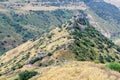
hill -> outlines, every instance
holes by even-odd
[[[96,15],[100,17],[99,18],[101,18],[101,20],[99,19],[98,23],[97,21],[95,22],[99,24],[99,21],[100,23],[102,20],[103,23],[104,24],[101,26],[103,30],[108,32],[109,33],[111,38],[118,37],[119,37],[119,33],[120,31],[118,30],[120,22],[119,23],[120,20],[119,19],[120,15],[119,17],[120,13],[119,15],[120,11],[119,8],[118,8],[115,6],[111,4],[107,3],[103,1],[98,2],[96,1],[92,1],[88,2],[85,2],[88,6],[93,12],[93,13],[98,14]],[[98,20],[98,17],[96,17],[95,16],[95,20],[97,19]],[[102,24],[101,22],[100,24],[101,24]],[[109,24],[111,25],[108,25]]]
[[[0,67],[1,79],[13,79],[17,78],[17,74],[18,74],[22,71],[27,70],[25,69],[30,70],[34,69],[35,70],[36,68],[42,70],[41,68],[45,69],[46,71],[47,67],[48,66],[53,65],[60,65],[63,63],[68,63],[72,61],[94,61],[100,63],[113,62],[119,62],[120,56],[118,53],[119,53],[119,47],[118,47],[111,41],[105,37],[93,27],[89,24],[87,17],[86,19],[86,15],[84,12],[80,12],[82,13],[76,16],[75,16],[64,24],[41,36],[41,37],[34,41],[29,41],[21,45],[14,49],[9,51],[5,54],[0,57],[1,63],[0,62]],[[55,77],[51,79],[58,78],[56,77]],[[46,75],[48,74],[46,73],[45,73]],[[42,77],[39,78],[42,79]],[[107,74],[109,73],[104,73]],[[44,75],[43,78],[44,80]]]
[[[48,31],[50,30],[61,24],[67,20],[72,16],[73,13],[74,15],[74,11],[66,10],[58,10],[54,11],[51,11],[53,12],[47,11],[24,11],[21,13],[22,12],[10,11],[4,12],[0,12],[0,22],[1,20],[0,26],[1,30],[0,28],[0,54],[2,54],[6,51],[8,51],[8,50],[16,47],[22,43],[23,43],[30,39],[33,39],[40,36],[42,34],[46,32],[50,32]]]
[[[68,63],[64,65],[52,67],[50,67],[48,71],[44,73],[39,77],[39,76],[34,77],[31,79],[29,80],[36,80],[34,79],[39,80],[72,80],[70,79],[77,80],[108,80],[106,79],[111,80],[118,80],[120,79],[119,77],[120,73],[115,72],[110,70],[105,67],[105,65],[101,64],[96,64],[89,62],[70,62],[72,63]]]
[[[107,68],[106,68],[104,64],[96,64],[92,62],[78,62],[74,61],[76,62],[70,62],[63,64],[55,66],[51,66],[43,68],[42,67],[40,68],[32,68],[27,66],[20,70],[23,71],[24,71],[24,69],[28,70],[32,70],[37,71],[40,73],[29,80],[62,80],[60,79],[64,80],[68,80],[72,79],[77,80],[97,80],[95,79],[100,80],[108,80],[106,79],[113,80],[119,80],[120,73],[113,71]],[[8,75],[0,77],[1,80],[4,80],[5,76],[7,78],[6,80],[14,80],[17,76],[18,78],[17,73],[19,73],[19,71],[15,71],[15,72],[9,75],[8,73]]]
[[[87,13],[87,17],[89,17],[89,21],[91,24],[92,25],[105,36],[113,40],[115,40],[119,38],[120,31],[119,26],[119,17],[120,10],[116,7],[110,4],[106,3],[102,0],[93,0],[89,2],[89,0],[86,2],[85,3],[83,2],[84,0],[77,1],[77,0],[73,2],[72,0],[68,1],[58,0],[44,0],[46,1],[40,0],[33,0],[35,1],[29,0],[25,0],[27,1],[21,0],[23,1],[15,0],[13,1],[9,0],[9,3],[8,1],[4,2],[0,2],[0,22],[1,20],[0,26],[1,30],[0,31],[0,55],[1,55],[7,51],[14,48],[27,41],[27,40],[34,39],[40,36],[41,36],[41,34],[48,32],[53,29],[57,26],[62,24],[73,16],[80,13],[81,12],[80,10],[85,11],[83,12]],[[101,7],[104,6],[105,8]]]

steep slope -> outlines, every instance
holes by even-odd
[[[28,40],[31,39],[33,39],[39,36],[45,32],[49,32],[49,30],[50,30],[56,27],[56,26],[61,24],[67,20],[72,16],[72,12],[74,15],[74,11],[64,10],[57,10],[55,11],[51,11],[53,12],[47,11],[25,11],[21,12],[13,11],[0,12],[0,22],[1,20],[0,26],[1,30],[0,28],[0,54],[2,54],[6,51],[7,51],[12,48],[14,48],[22,43],[23,43]]]
[[[119,26],[120,10],[114,6],[110,4],[106,3],[102,0],[90,0],[92,1],[86,0],[79,0],[81,1],[75,0],[74,1],[72,0],[67,1],[61,0],[29,0],[25,1],[23,0],[21,1],[17,0],[11,1],[11,0],[8,2],[0,2],[0,22],[1,20],[0,26],[1,30],[0,31],[0,55],[1,55],[5,52],[13,48],[14,48],[30,39],[33,39],[40,36],[42,34],[49,31],[59,25],[71,18],[74,14],[79,14],[79,10],[82,10],[87,13],[88,16],[91,24],[104,35],[107,37],[112,39],[113,40],[117,40],[115,39],[119,38],[120,32]],[[83,1],[87,1],[85,3],[81,2]],[[103,7],[104,5],[104,9]]]
[[[0,78],[4,80],[5,78],[7,79],[14,75],[14,78],[16,78],[18,73],[27,69],[27,68],[30,70],[36,68],[41,70],[41,67],[45,68],[46,71],[46,66],[55,65],[60,65],[63,63],[67,63],[71,61],[96,61],[101,63],[112,62],[119,62],[120,56],[120,55],[116,53],[119,53],[116,45],[114,45],[114,43],[105,37],[93,27],[90,25],[86,17],[87,15],[82,12],[79,15],[75,16],[71,19],[61,26],[54,29],[48,33],[45,34],[36,40],[34,41],[29,41],[22,45],[8,52],[0,57],[1,62],[0,65],[0,72],[2,76]],[[17,74],[12,74],[15,73]],[[7,75],[10,74],[12,75]]]
[[[120,32],[118,28],[120,27],[119,24],[120,24],[119,20],[120,22],[119,18],[120,20],[119,16],[120,18],[119,14],[120,16],[119,12],[120,14],[120,10],[115,6],[111,4],[107,3],[103,1],[98,2],[96,1],[88,1],[90,2],[85,2],[90,9],[90,12],[92,9],[93,13],[97,14],[97,16],[99,16],[101,18],[101,20],[100,20],[95,22],[99,24],[99,21],[101,25],[102,24],[104,24],[104,26],[101,26],[103,30],[108,32],[109,33],[111,38],[118,37],[119,37],[119,32]],[[95,20],[99,18],[98,17],[95,17]],[[101,21],[102,19],[102,22],[101,24]],[[109,24],[111,25],[108,25]]]

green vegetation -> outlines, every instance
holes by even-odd
[[[110,22],[113,21],[117,22],[118,23],[120,18],[119,14],[120,16],[120,12],[118,8],[111,4],[103,2],[92,2],[92,1],[88,3],[88,7],[89,5],[91,9],[95,11],[94,12],[100,16],[102,18]],[[104,7],[104,8],[103,9],[103,7]],[[98,10],[98,8],[99,8],[99,9]],[[113,16],[113,14],[114,14],[114,15]]]
[[[120,10],[115,6],[111,4],[104,2],[100,1],[102,2],[91,1],[93,0],[90,1],[88,0],[84,0],[88,6],[89,6],[91,11],[93,11],[94,15],[95,14],[100,18],[102,19],[97,20],[95,21],[98,21],[99,24],[102,29],[106,31],[109,31],[111,35],[112,39],[113,39],[120,36],[120,29],[117,28],[120,28],[119,26],[120,22]],[[95,19],[97,18],[96,16]],[[102,20],[102,23],[101,21]]]
[[[118,51],[120,52],[120,47],[118,45],[117,50]]]
[[[36,57],[30,61],[30,64],[34,64],[36,62],[40,60],[42,60],[42,58]]]
[[[5,14],[0,12],[0,29],[1,27],[0,32],[0,55],[12,48],[14,48],[22,43],[23,43],[30,39],[35,39],[35,38],[40,36],[44,33],[47,33],[54,28],[59,25],[60,25],[65,22],[72,17],[73,14],[71,14],[75,11],[63,10],[58,10],[54,11],[30,11],[25,14],[20,13],[20,14],[14,11],[8,11],[10,12],[6,13]],[[51,37],[51,35],[47,35],[50,37]]]
[[[55,35],[52,33],[50,34],[47,35],[47,36],[49,39],[53,37],[51,36]]]
[[[50,52],[46,55],[51,56],[52,56],[52,53]]]
[[[113,48],[115,48],[116,49],[117,47],[113,42],[105,37],[92,26],[91,26],[87,20],[88,19],[83,18],[83,20],[81,19],[77,21],[75,22],[77,23],[74,23],[73,27],[75,31],[72,33],[71,34],[75,40],[75,42],[69,47],[71,51],[72,50],[74,54],[75,52],[76,57],[78,61],[83,61],[88,60],[92,61],[99,60],[96,62],[98,62],[102,63],[115,61],[115,55],[113,56],[110,54],[117,54],[115,53],[111,53],[109,50]],[[79,27],[78,23],[83,25],[86,28],[83,30],[82,31]],[[117,49],[118,51],[119,49],[119,48]],[[69,31],[69,28],[68,29]]]
[[[25,70],[25,71],[20,73],[19,76],[20,77],[16,80],[28,80],[34,76],[38,74],[37,73],[36,71],[29,71]]]
[[[17,64],[17,65],[10,68],[13,70],[19,69],[23,67],[24,66],[20,64]]]
[[[113,70],[120,72],[120,64],[118,63],[112,62],[105,65],[107,66],[107,67]]]
[[[55,62],[52,60],[49,61],[44,63],[40,63],[39,66],[40,67],[46,67],[51,65]]]

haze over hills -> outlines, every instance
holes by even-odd
[[[120,78],[120,47],[118,46],[120,43],[119,37],[120,39],[120,9],[116,6],[102,0],[1,0],[0,3],[0,61],[0,80],[119,80]],[[115,41],[115,43],[112,42]]]

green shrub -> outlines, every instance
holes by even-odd
[[[100,63],[104,63],[104,58],[101,54],[99,57],[99,61]]]
[[[19,69],[23,67],[23,65],[22,64],[18,64],[10,68],[13,70]]]
[[[29,71],[25,70],[25,71],[20,73],[19,75],[19,79],[17,80],[27,80],[31,78],[36,75],[37,75],[37,72],[33,71]]]
[[[19,64],[17,65],[18,69],[19,69],[23,67],[23,65]]]
[[[49,34],[47,36],[49,39],[53,37],[52,36],[55,34],[53,33]]]
[[[51,61],[45,63],[41,63],[40,62],[39,67],[46,67],[52,65],[54,63],[52,59]]]
[[[119,51],[120,53],[120,47],[117,47],[117,51]]]
[[[16,70],[16,67],[14,66],[10,68],[13,70]]]
[[[105,65],[107,66],[107,67],[113,70],[120,72],[120,64],[118,63],[112,62]]]
[[[94,63],[98,64],[99,63],[101,62],[97,59],[93,61],[95,62]]]
[[[42,58],[36,57],[37,58],[33,58],[30,62],[32,64],[33,64],[38,61],[41,60],[42,60]]]
[[[46,55],[51,56],[52,56],[52,52],[51,54],[50,52]]]

